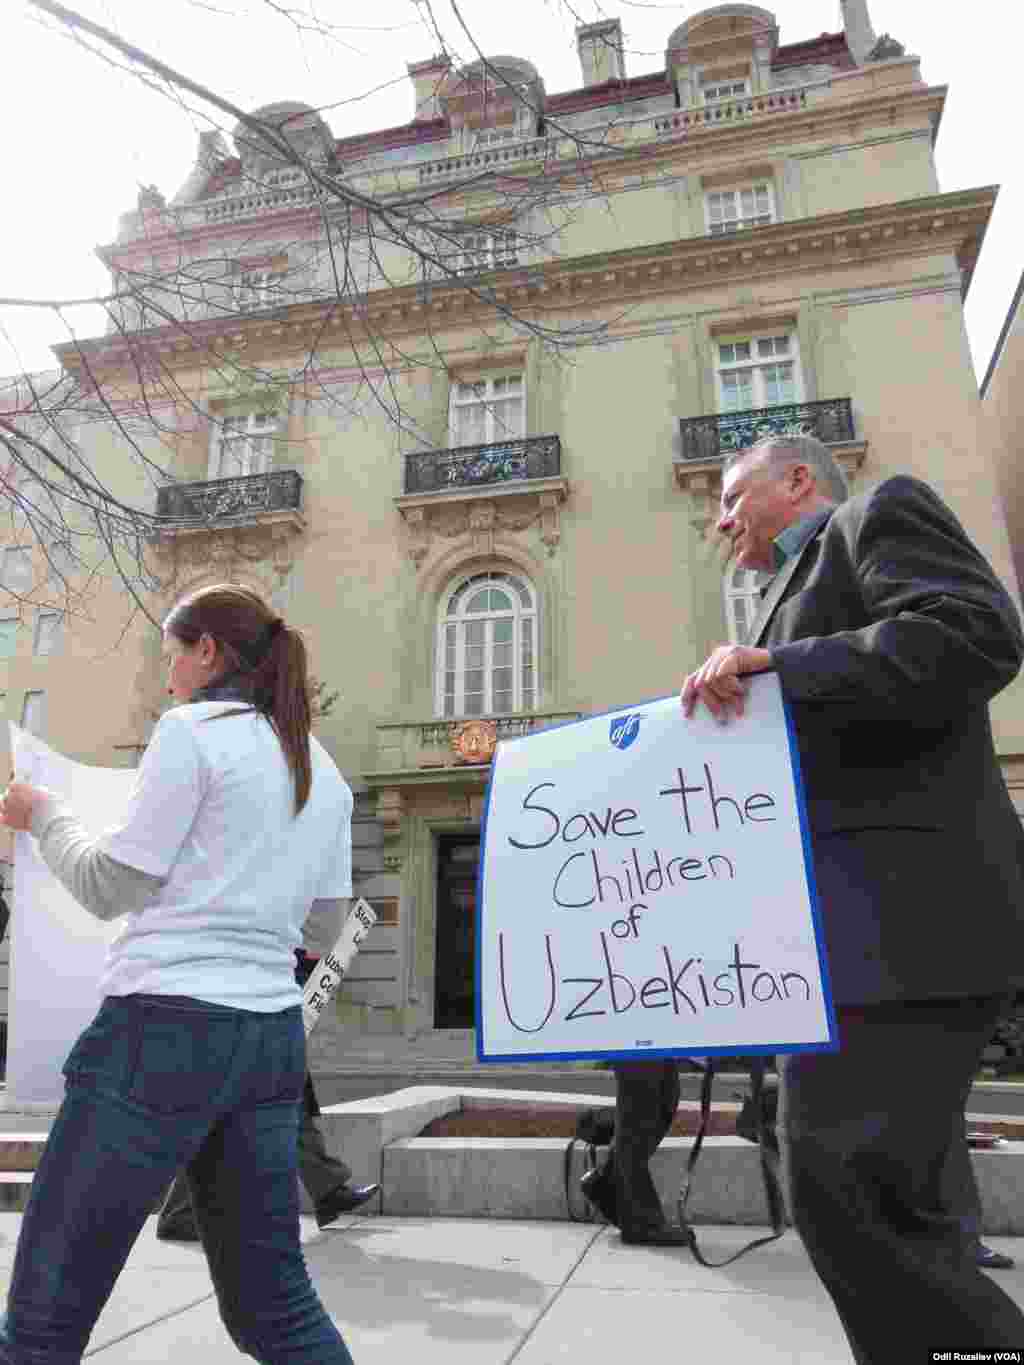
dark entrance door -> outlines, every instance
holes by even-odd
[[[474,963],[476,884],[479,843],[477,835],[441,836],[438,848],[438,874],[435,955],[435,998],[434,1027],[439,1028],[469,1028],[474,1026]]]

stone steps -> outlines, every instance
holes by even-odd
[[[435,1086],[423,1086],[324,1109],[323,1123],[329,1146],[350,1162],[356,1183],[380,1181],[383,1195],[365,1208],[365,1215],[566,1220],[588,1217],[577,1183],[585,1168],[585,1151],[577,1144],[570,1165],[571,1214],[566,1202],[564,1167],[566,1143],[561,1139],[418,1138],[417,1134],[433,1119],[472,1106],[547,1107],[577,1111],[608,1100],[602,1096]],[[692,1222],[762,1226],[768,1222],[758,1154],[754,1145],[733,1136],[705,1140],[688,1205]],[[972,1153],[981,1194],[987,1235],[1024,1235],[1024,1141],[1010,1141],[998,1149]],[[38,1130],[0,1133],[0,1211],[23,1211],[47,1133]],[[691,1139],[671,1137],[662,1144],[650,1166],[660,1197],[672,1217]],[[303,1191],[303,1210],[310,1209]]]

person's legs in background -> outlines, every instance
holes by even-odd
[[[972,1074],[966,1082],[962,1095],[961,1141],[954,1146],[947,1169],[948,1195],[951,1209],[959,1212],[967,1246],[980,1268],[992,1270],[1014,1268],[1014,1259],[985,1245],[981,1239],[983,1214],[979,1190],[967,1138],[966,1111],[974,1078]]]
[[[615,1061],[616,1088],[615,1139],[605,1163],[582,1183],[585,1195],[610,1222],[618,1223],[625,1241],[686,1244],[685,1235],[668,1224],[650,1173],[649,1161],[672,1125],[680,1094],[678,1063],[674,1060]]]
[[[359,1207],[380,1191],[379,1182],[361,1186],[352,1184],[352,1170],[346,1163],[328,1152],[318,1122],[320,1111],[311,1077],[306,1071],[298,1141],[298,1159],[301,1179],[313,1203],[318,1226],[321,1230],[342,1215]]]

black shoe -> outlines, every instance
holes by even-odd
[[[665,1224],[659,1227],[622,1231],[622,1243],[629,1245],[645,1245],[673,1247],[689,1247],[691,1243],[688,1235],[683,1229]]]
[[[377,1194],[381,1188],[379,1182],[367,1185],[357,1186],[346,1184],[339,1186],[315,1205],[315,1214],[318,1228],[322,1229],[334,1221],[344,1213],[352,1212]]]
[[[976,1248],[975,1257],[978,1266],[986,1270],[1007,1269],[1015,1268],[1015,1260],[1008,1255],[999,1252],[979,1242]]]
[[[201,1240],[195,1223],[190,1220],[180,1220],[163,1226],[158,1222],[156,1233],[156,1238],[164,1242],[197,1243]]]
[[[614,1195],[608,1188],[601,1169],[596,1168],[586,1172],[580,1179],[580,1188],[585,1198],[602,1216],[608,1222],[613,1224],[617,1223]]]

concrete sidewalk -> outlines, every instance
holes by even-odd
[[[615,1231],[593,1225],[499,1220],[352,1218],[319,1234],[311,1220],[302,1220],[307,1260],[317,1288],[359,1365],[541,1365],[585,1361],[590,1365],[620,1365],[640,1351],[645,1355],[767,1365],[850,1365],[851,1356],[834,1312],[794,1232],[723,1270],[702,1270],[685,1251],[625,1247]],[[204,1258],[198,1247],[161,1244],[154,1239],[155,1219],[150,1219],[98,1324],[88,1353],[105,1365],[148,1365],[180,1359],[191,1365],[232,1365],[241,1358],[220,1323]],[[750,1228],[702,1227],[697,1230],[705,1255],[726,1255],[758,1231]],[[9,1275],[21,1219],[19,1214],[0,1215],[0,1264]],[[1024,1268],[1000,1273],[997,1281],[1024,1306]],[[1020,1255],[1015,1239],[992,1239],[993,1246]]]

